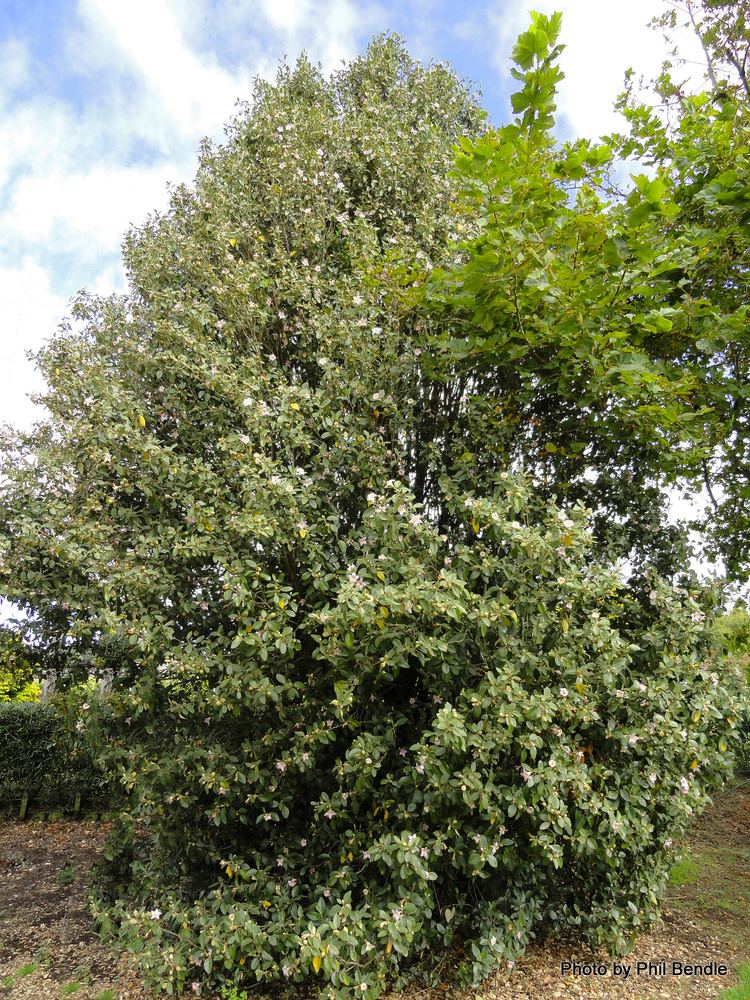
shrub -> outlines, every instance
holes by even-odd
[[[106,803],[108,796],[104,780],[91,763],[90,754],[71,737],[60,715],[52,705],[37,703],[11,703],[0,705],[0,801],[5,803],[17,800],[26,792],[34,804],[52,805],[61,804],[72,805],[76,794],[81,792],[82,802],[98,805]]]
[[[149,981],[179,989],[199,974],[210,983],[296,981],[318,975],[338,994],[354,987],[369,996],[426,949],[462,943],[465,979],[477,982],[499,963],[511,965],[542,927],[578,927],[594,942],[622,952],[651,923],[670,870],[672,842],[727,772],[740,707],[735,676],[711,668],[709,631],[695,596],[654,581],[649,594],[631,594],[614,573],[591,567],[589,537],[582,512],[535,511],[523,484],[509,476],[491,497],[455,496],[454,512],[466,522],[466,542],[453,546],[415,510],[407,490],[394,485],[372,499],[357,530],[366,538],[356,565],[329,582],[316,607],[295,615],[300,635],[311,637],[310,659],[278,655],[279,625],[241,633],[232,660],[213,676],[198,708],[190,693],[203,669],[175,654],[157,683],[173,728],[168,737],[133,696],[130,738],[108,752],[134,794],[137,815],[160,834],[120,842],[131,866],[128,898],[98,910],[101,923],[137,954]],[[205,716],[200,737],[186,719],[191,707]],[[269,665],[250,685],[243,682],[252,663]]]

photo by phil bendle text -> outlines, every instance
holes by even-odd
[[[717,976],[722,977],[728,975],[728,968],[725,964],[714,962],[692,964],[674,960],[669,962],[663,960],[655,962],[638,961],[633,969],[632,963],[620,962],[613,962],[612,967],[605,963],[581,963],[573,961],[560,962],[560,975],[572,974],[574,976],[605,976],[610,974],[615,977],[628,978],[633,971],[636,976],[658,977],[673,976]]]

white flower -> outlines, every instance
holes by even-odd
[[[658,779],[658,776],[656,772],[652,772],[648,774],[648,779],[651,785],[655,785]]]
[[[77,732],[81,732],[84,730],[85,726],[84,722],[82,720],[78,720],[75,727]]]
[[[149,912],[149,917],[153,920],[159,920],[162,915],[162,911],[158,907]]]
[[[641,682],[639,681],[635,683],[637,687],[640,692],[643,693],[647,691],[647,686]]]
[[[527,768],[521,766],[519,769],[522,779],[528,784],[531,780],[533,776],[532,772]]]
[[[278,761],[275,766],[278,771],[282,773],[286,772],[287,766],[283,761]]]
[[[328,809],[324,814],[326,818],[330,820],[331,819],[335,817],[335,811],[331,809]]]
[[[624,691],[620,689],[616,689],[615,694],[618,699],[621,699],[625,697],[625,693]]]
[[[242,434],[239,437],[240,442],[246,445],[249,445],[250,441],[250,437],[248,435]]]
[[[640,741],[640,737],[636,734],[631,734],[628,738],[628,744],[632,747],[636,745]]]
[[[592,620],[598,620],[600,617],[600,612],[597,610],[593,610],[590,616]]]
[[[253,405],[255,401],[253,398],[248,396],[243,401],[242,405],[245,407],[249,407]]]
[[[473,508],[475,504],[475,502],[473,498],[469,497],[464,502],[464,506],[469,509]]]
[[[559,692],[560,696],[564,698],[568,697],[569,693],[568,689],[564,687],[560,687]]]
[[[373,503],[377,500],[377,495],[373,492],[369,492],[371,493],[368,493],[366,498],[368,503],[372,504]]]
[[[83,703],[81,707],[83,711],[87,711],[90,709],[90,705],[87,703]]]
[[[664,841],[664,848],[667,849],[671,848],[673,842],[671,838],[669,838]]]
[[[680,789],[683,794],[689,793],[690,787],[689,782],[687,778],[683,776],[680,779]]]
[[[382,328],[377,326],[373,327],[372,326],[371,333],[375,336],[376,336],[382,333]]]

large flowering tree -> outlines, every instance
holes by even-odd
[[[422,353],[437,322],[413,304],[408,288],[451,254],[459,224],[451,209],[451,142],[482,124],[471,97],[446,68],[415,65],[395,40],[386,37],[329,82],[305,62],[264,85],[230,126],[224,147],[203,149],[195,186],[176,190],[170,210],[130,235],[124,252],[132,289],[125,298],[77,300],[74,328],[63,329],[40,355],[49,419],[32,433],[9,441],[1,510],[4,595],[23,606],[56,663],[111,673],[109,695],[82,712],[78,727],[126,797],[96,905],[102,926],[138,956],[143,975],[162,989],[320,979],[326,994],[372,996],[421,957],[455,943],[469,980],[512,962],[541,925],[579,925],[617,949],[651,919],[669,861],[669,842],[728,767],[738,707],[731,676],[714,671],[697,595],[652,579],[646,592],[632,592],[612,570],[595,565],[586,511],[535,500],[526,482],[486,461],[484,404],[460,373],[427,376]]]

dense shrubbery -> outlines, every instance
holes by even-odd
[[[101,774],[92,764],[90,753],[78,743],[66,727],[62,716],[52,705],[38,703],[30,704],[13,703],[0,705],[0,805],[15,803],[27,792],[32,805],[71,807],[78,792],[84,805],[109,806],[110,795]]]
[[[670,842],[729,769],[741,704],[736,674],[714,665],[701,595],[643,572],[631,588],[599,560],[584,508],[539,498],[533,482],[507,472],[496,441],[507,390],[450,365],[428,377],[424,363],[437,333],[461,323],[414,304],[411,290],[475,223],[451,211],[450,144],[461,132],[478,133],[482,116],[446,68],[418,68],[394,40],[386,38],[329,83],[304,62],[259,91],[230,127],[226,148],[204,150],[194,192],[177,189],[169,212],[130,236],[125,250],[133,292],[127,299],[80,299],[75,309],[79,330],[63,331],[40,355],[51,422],[9,444],[2,501],[4,589],[61,659],[113,675],[107,700],[80,710],[77,727],[128,801],[109,845],[96,907],[103,928],[138,956],[146,979],[171,993],[195,983],[287,983],[318,976],[326,993],[375,997],[387,980],[452,943],[463,947],[462,975],[471,982],[519,955],[531,937],[546,928],[575,926],[617,950],[652,919],[670,860]]]
[[[625,950],[635,931],[649,926],[669,869],[671,843],[727,771],[739,709],[735,677],[711,669],[703,612],[692,596],[655,582],[648,595],[630,594],[614,574],[591,567],[585,520],[580,512],[535,511],[521,483],[504,478],[489,498],[454,497],[455,512],[465,520],[467,542],[453,546],[422,519],[404,490],[393,487],[373,499],[358,529],[366,540],[355,566],[328,580],[310,610],[297,617],[299,633],[312,641],[308,666],[277,655],[278,628],[258,627],[241,642],[269,666],[250,688],[242,686],[242,653],[197,708],[190,690],[205,667],[174,656],[159,686],[176,730],[168,743],[132,702],[132,737],[109,754],[137,793],[137,814],[160,836],[123,846],[138,881],[113,908],[99,910],[106,927],[114,917],[123,945],[137,951],[150,980],[180,986],[199,976],[213,982],[301,980],[316,972],[335,988],[356,985],[368,996],[383,987],[385,977],[435,946],[461,942],[465,949],[464,975],[476,983],[498,963],[512,963],[541,927],[580,927],[594,942]],[[192,728],[177,719],[193,711],[209,713],[203,734],[188,748],[183,741]]]

